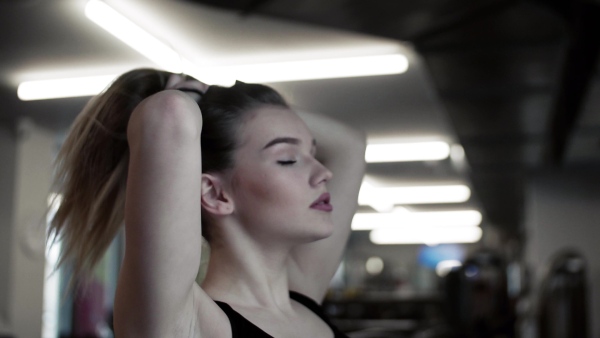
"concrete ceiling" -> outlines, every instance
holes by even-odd
[[[600,167],[600,78],[598,71],[600,44],[600,2],[588,0],[427,0],[419,2],[375,0],[371,1],[345,0],[326,2],[315,0],[218,0],[188,0],[194,3],[214,6],[237,12],[242,18],[260,15],[393,39],[410,43],[421,58],[424,69],[430,74],[433,86],[463,148],[470,165],[469,177],[486,213],[488,221],[509,232],[521,234],[526,191],[529,180],[544,170],[561,170],[574,167],[595,171]]]
[[[465,181],[474,183],[474,196],[468,205],[482,205],[485,221],[508,231],[519,230],[526,177],[550,163],[544,159],[551,127],[557,94],[560,90],[568,24],[552,9],[533,2],[497,1],[430,1],[389,3],[384,1],[365,2],[347,1],[326,2],[309,0],[297,1],[174,1],[112,0],[106,2],[151,33],[167,42],[184,57],[200,65],[221,65],[374,54],[400,50],[410,59],[409,71],[401,75],[278,83],[272,85],[284,93],[294,105],[329,115],[366,130],[370,139],[441,139],[464,146],[470,167],[457,168],[450,160],[435,162],[369,165],[368,173],[385,181],[401,183]],[[23,102],[16,97],[16,85],[25,80],[120,73],[136,67],[153,67],[152,63],[86,19],[83,13],[85,0],[0,0],[1,45],[0,62],[0,120],[10,123],[24,115],[57,132],[64,132],[88,98],[76,98]],[[573,128],[569,129],[562,163],[598,166],[600,86],[597,75],[590,83]]]
[[[406,55],[410,63],[408,71],[399,75],[277,83],[271,84],[284,93],[294,105],[336,117],[366,130],[370,139],[430,140],[439,139],[454,142],[456,138],[441,106],[436,98],[420,57],[410,46],[391,39],[263,17],[242,18],[236,13],[199,5],[183,1],[154,1],[130,0],[126,1],[107,1],[111,6],[148,31],[168,43],[184,57],[199,65],[231,65],[263,62],[380,54],[400,51]],[[74,98],[23,102],[16,99],[16,86],[26,80],[120,73],[136,67],[151,67],[155,65],[84,17],[85,1],[62,0],[53,2],[39,1],[0,1],[0,20],[3,26],[1,43],[3,52],[0,61],[3,90],[0,94],[5,105],[0,111],[0,118],[7,120],[28,116],[50,128],[61,131],[67,128],[87,98]],[[446,164],[447,169],[439,170],[455,180],[461,177]],[[424,179],[436,179],[425,173]]]
[[[452,141],[454,136],[442,108],[431,94],[431,88],[419,57],[410,47],[393,40],[273,19],[257,18],[242,19],[237,14],[184,2],[131,0],[127,1],[107,1],[113,7],[154,35],[167,42],[184,57],[199,65],[229,65],[288,60],[368,55],[401,51],[410,59],[409,71],[400,75],[272,84],[284,93],[295,105],[332,115],[358,125],[363,123],[372,138],[400,137],[405,138],[440,138]],[[58,128],[67,127],[79,109],[72,109],[88,99],[63,99],[38,102],[21,102],[16,99],[15,90],[19,83],[26,80],[120,73],[136,67],[154,67],[154,64],[85,18],[83,14],[85,1],[63,0],[54,2],[34,1],[0,1],[2,29],[2,54],[0,61],[4,97],[14,108],[1,110],[0,116],[7,118],[28,115]],[[61,113],[54,112],[70,102],[74,103]]]

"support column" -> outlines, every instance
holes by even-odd
[[[12,121],[1,121],[0,124],[0,337],[5,337],[10,335],[12,331],[8,323],[9,319],[9,286],[12,231],[13,223],[14,199],[14,192],[15,186],[14,182],[16,153],[16,129]]]
[[[44,280],[46,225],[44,215],[47,208],[47,201],[51,186],[53,153],[55,142],[54,134],[27,119],[18,122],[16,140],[13,205],[13,219],[10,246],[10,261],[8,293],[8,324],[14,337],[40,337],[42,330],[43,293]]]

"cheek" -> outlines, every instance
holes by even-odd
[[[279,205],[293,203],[295,198],[298,197],[294,193],[298,178],[291,174],[284,175],[280,172],[272,172],[264,171],[240,180],[239,191],[245,202],[255,206],[264,208],[270,205]]]
[[[262,172],[252,175],[247,175],[237,180],[236,188],[238,192],[238,194],[245,203],[255,204],[274,199],[278,193],[271,188],[272,180],[266,172]]]

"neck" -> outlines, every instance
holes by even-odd
[[[266,246],[262,243],[258,243],[249,237],[241,238],[237,237],[235,241],[228,241],[224,243],[217,243],[211,247],[211,253],[206,278],[202,284],[203,288],[213,299],[246,307],[289,309],[291,305],[289,297],[289,288],[287,272],[287,263],[292,246],[278,245],[272,245]]]

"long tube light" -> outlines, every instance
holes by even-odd
[[[315,60],[247,65],[211,67],[195,67],[188,61],[182,61],[187,73],[208,84],[227,85],[233,85],[236,79],[251,83],[269,83],[291,81],[309,80],[391,74],[400,72],[398,67],[394,68],[393,63],[401,63],[405,57],[400,54],[391,54],[337,59]],[[18,96],[22,101],[84,96],[92,96],[101,92],[117,75],[100,76],[23,82],[19,85]]]
[[[372,243],[381,245],[400,244],[423,244],[434,245],[446,243],[474,243],[479,241],[482,236],[482,229],[479,227],[449,227],[435,226],[433,227],[410,227],[378,229],[371,231],[369,236]]]
[[[366,162],[370,163],[385,162],[425,161],[446,159],[450,154],[450,146],[445,142],[436,141],[432,142],[404,143],[376,144],[369,144],[366,149],[365,158]]]
[[[98,0],[91,0],[86,4],[85,11],[86,17],[108,32],[164,69],[170,71],[177,73],[182,72],[181,63],[181,59],[178,53],[166,44],[150,34],[103,2]]]
[[[239,80],[250,83],[268,83],[307,80],[393,74],[400,73],[401,67],[405,70],[407,66],[403,64],[405,57],[399,53],[389,55],[381,55],[321,60],[312,60],[263,64],[211,67],[197,67],[185,60],[181,61],[188,74],[211,85],[215,84],[228,86]],[[84,96],[92,96],[101,92],[117,75],[100,76],[33,81],[24,82],[19,85],[18,96],[22,101]]]
[[[449,185],[427,186],[380,187],[375,187],[367,182],[363,182],[359,193],[358,200],[359,204],[372,206],[376,210],[382,212],[391,210],[394,205],[415,204],[459,203],[467,201],[471,195],[471,191],[469,187],[465,185]]]
[[[90,0],[86,6],[85,13],[88,18],[140,53],[167,70],[175,72],[185,72],[210,84],[231,85],[237,80],[248,82],[263,83],[352,77],[397,74],[405,72],[408,67],[408,60],[403,54],[395,54],[316,60],[282,62],[259,64],[226,66],[206,68],[197,67],[191,62],[183,58],[174,50],[135,24],[100,0]]]
[[[176,51],[135,24],[100,0],[91,0],[86,5],[85,14],[89,19],[158,65],[158,67],[175,73],[184,72],[210,84],[231,85],[237,80],[258,83],[266,83],[366,76],[399,74],[408,70],[408,59],[403,54],[392,54],[317,60],[294,61],[258,64],[207,67],[199,67],[190,61],[180,56]],[[21,101],[97,95],[118,75],[99,76],[24,82],[19,85],[18,94]]]
[[[367,230],[414,227],[432,227],[436,226],[451,227],[476,227],[482,223],[482,216],[480,212],[476,210],[431,211],[425,212],[411,212],[402,208],[403,211],[396,211],[388,213],[356,213],[351,224],[352,230]]]
[[[231,85],[237,80],[252,83],[271,83],[295,81],[327,79],[398,74],[406,72],[409,62],[403,54],[389,54],[387,55],[378,55],[354,57],[295,61],[240,65],[197,68],[190,66],[186,67],[186,72],[195,77],[210,84]]]
[[[458,260],[445,260],[441,261],[437,264],[435,269],[436,273],[439,277],[443,277],[445,276],[451,271],[462,266],[462,262]]]
[[[112,82],[116,77],[116,75],[107,75],[103,76],[96,76],[47,80],[29,81],[22,82],[18,87],[17,94],[20,100],[24,101],[49,99],[69,97],[92,96],[98,94]]]

